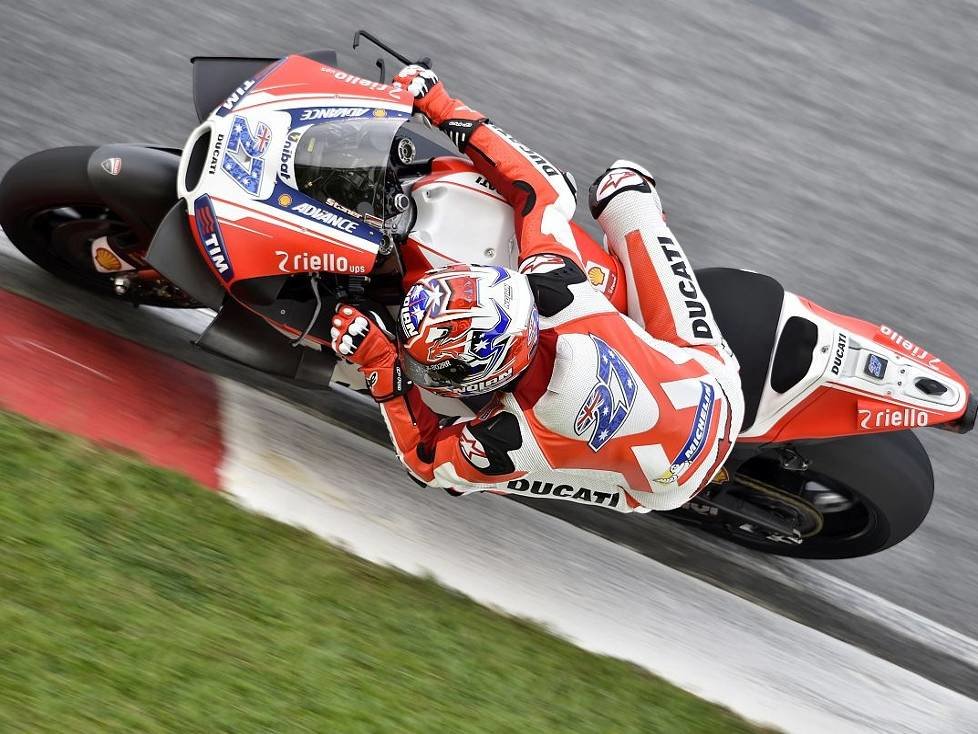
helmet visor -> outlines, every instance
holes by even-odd
[[[411,381],[420,387],[439,392],[447,392],[459,395],[463,393],[461,387],[469,372],[468,367],[461,360],[449,359],[434,365],[423,364],[410,355],[403,347],[400,351],[400,358],[403,371]]]

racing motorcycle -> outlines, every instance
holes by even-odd
[[[458,262],[515,266],[517,251],[512,209],[443,134],[412,113],[411,94],[387,84],[383,58],[378,82],[339,69],[335,51],[322,50],[275,59],[207,57],[193,58],[194,101],[199,122],[183,149],[125,144],[56,148],[31,155],[12,166],[0,184],[0,223],[12,243],[36,264],[73,284],[130,304],[212,309],[217,315],[196,343],[205,350],[308,387],[365,386],[357,373],[335,359],[329,346],[330,319],[337,301],[382,304],[395,314],[407,287],[428,269]],[[734,452],[715,480],[682,509],[663,514],[759,551],[808,558],[842,558],[871,554],[904,540],[923,522],[933,499],[934,479],[928,455],[911,429],[936,428],[965,433],[974,427],[978,401],[954,369],[895,328],[830,312],[757,272],[723,268],[697,271],[699,282],[740,365],[747,412]],[[624,311],[625,287],[619,264],[581,228],[574,228],[590,283]],[[543,498],[562,494],[550,484],[516,479],[499,491]],[[443,415],[468,416],[480,406],[425,396]],[[361,30],[353,42],[366,38],[406,65],[410,60]]]

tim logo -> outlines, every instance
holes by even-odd
[[[199,236],[199,240],[214,268],[225,282],[230,282],[234,277],[234,273],[212,205],[209,197],[205,195],[196,199],[194,206],[194,219]]]
[[[591,337],[597,353],[597,382],[581,407],[575,422],[575,433],[580,436],[590,431],[589,445],[593,451],[597,452],[616,434],[628,416],[634,404],[637,391],[637,385],[630,368],[621,356],[602,340],[592,334]]]
[[[265,164],[264,156],[272,137],[269,125],[259,121],[253,131],[249,126],[247,119],[237,114],[234,119],[224,155],[222,159],[222,170],[230,176],[240,187],[253,196],[258,196],[259,189]]]

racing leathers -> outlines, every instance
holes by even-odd
[[[540,316],[539,344],[533,362],[516,381],[493,394],[489,403],[467,422],[446,420],[426,406],[419,389],[401,376],[395,345],[375,324],[351,307],[341,307],[334,322],[334,349],[358,365],[381,408],[400,460],[419,482],[466,492],[484,490],[574,501],[624,512],[677,509],[718,473],[737,436],[744,414],[737,361],[725,344],[687,258],[665,222],[653,179],[643,168],[623,161],[611,167],[590,189],[591,210],[605,234],[608,247],[622,263],[627,286],[627,316],[619,312],[588,281],[570,224],[577,203],[569,179],[557,167],[457,99],[452,99],[430,71],[404,77],[417,98],[415,107],[448,135],[514,208],[520,271],[528,277]]]

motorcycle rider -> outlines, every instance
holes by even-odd
[[[686,256],[664,220],[655,182],[645,167],[618,160],[589,188],[590,211],[604,232],[609,250],[622,262],[627,288],[627,316],[620,313],[588,282],[570,225],[576,204],[572,180],[543,158],[452,96],[431,70],[409,65],[394,80],[415,96],[415,108],[448,134],[479,171],[513,207],[519,248],[519,272],[484,266],[457,265],[430,272],[408,290],[398,321],[397,343],[379,322],[342,303],[333,320],[332,345],[339,356],[357,364],[384,416],[399,458],[419,482],[463,492],[490,490],[564,499],[628,512],[675,509],[683,504],[719,472],[739,432],[744,410],[737,361],[724,342]],[[461,422],[440,417],[422,401],[421,388],[456,397],[492,394],[473,419]]]

